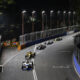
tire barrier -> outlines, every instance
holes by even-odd
[[[80,78],[80,34],[79,34],[75,36],[74,41],[75,49],[73,55],[73,61],[75,70]]]

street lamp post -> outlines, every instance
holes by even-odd
[[[22,12],[22,29],[23,41],[23,45],[24,43],[24,13],[26,13],[26,11],[24,9]]]
[[[36,11],[32,11],[32,32],[34,32],[34,20]]]
[[[51,10],[50,13],[50,28],[52,28],[52,27],[53,19],[52,21],[53,13],[55,11]]]
[[[45,23],[44,27],[46,28],[43,29],[48,29],[47,22],[47,14],[44,14],[44,25]]]
[[[45,14],[46,18],[46,29],[48,29],[47,20],[47,14]]]
[[[42,11],[42,32],[44,29],[44,17],[45,11]]]
[[[46,15],[44,10],[43,12],[42,10],[42,31],[44,31],[44,16]],[[44,38],[44,34],[42,32],[42,38]]]
[[[66,25],[65,21],[65,17],[66,11],[63,11],[63,21],[64,27]]]
[[[73,15],[73,27],[74,25],[74,20],[76,12],[74,10]]]
[[[71,21],[70,22],[71,11],[68,12],[68,17],[69,25],[68,29],[70,29]]]
[[[58,27],[59,26],[60,26],[59,20],[60,16],[60,11],[58,11],[57,14],[57,29]]]

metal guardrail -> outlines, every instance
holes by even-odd
[[[80,26],[78,25],[74,25],[72,26],[68,26],[68,27],[70,31],[75,30],[80,30]]]
[[[45,39],[45,38],[57,35],[62,34],[66,32],[67,32],[67,27],[63,27],[61,28],[51,29],[42,31],[34,32],[25,34],[20,36],[19,39],[20,44],[23,44],[24,42],[24,44],[29,42],[33,42],[33,41],[41,39]],[[75,25],[73,26],[69,26],[69,30],[71,31],[74,30],[72,31],[76,30],[79,30],[80,29],[79,25]],[[23,38],[24,38],[24,39],[23,40]]]
[[[20,42],[19,40],[20,44],[23,44],[23,36],[24,38],[24,43],[32,42],[33,41],[37,40],[42,39],[53,36],[64,33],[65,31],[66,33],[67,27],[63,27],[63,28],[52,29],[41,31],[30,33],[23,35],[22,34],[19,38]]]

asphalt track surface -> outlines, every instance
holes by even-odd
[[[30,71],[22,71],[21,67],[22,65],[22,61],[26,60],[25,59],[25,57],[24,57],[26,53],[27,52],[31,50],[33,51],[35,47],[33,45],[31,48],[27,48],[18,52],[16,49],[12,50],[12,52],[11,53],[16,55],[12,56],[11,54],[10,59],[6,58],[7,60],[4,59],[4,57],[2,61],[3,65],[3,71],[4,72],[0,73],[0,80],[80,80],[76,74],[73,67],[72,57],[73,53],[74,46],[73,41],[73,37],[71,36],[67,36],[65,37],[64,37],[62,41],[55,41],[54,44],[50,45],[48,45],[46,49],[40,51],[36,50],[37,54],[35,58],[33,59],[32,59],[34,63],[34,70]],[[7,49],[5,52],[9,54],[9,50]]]

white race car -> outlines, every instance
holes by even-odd
[[[28,70],[33,70],[33,62],[31,61],[26,60],[28,61],[23,61],[22,64],[22,70],[25,70],[23,71]]]

